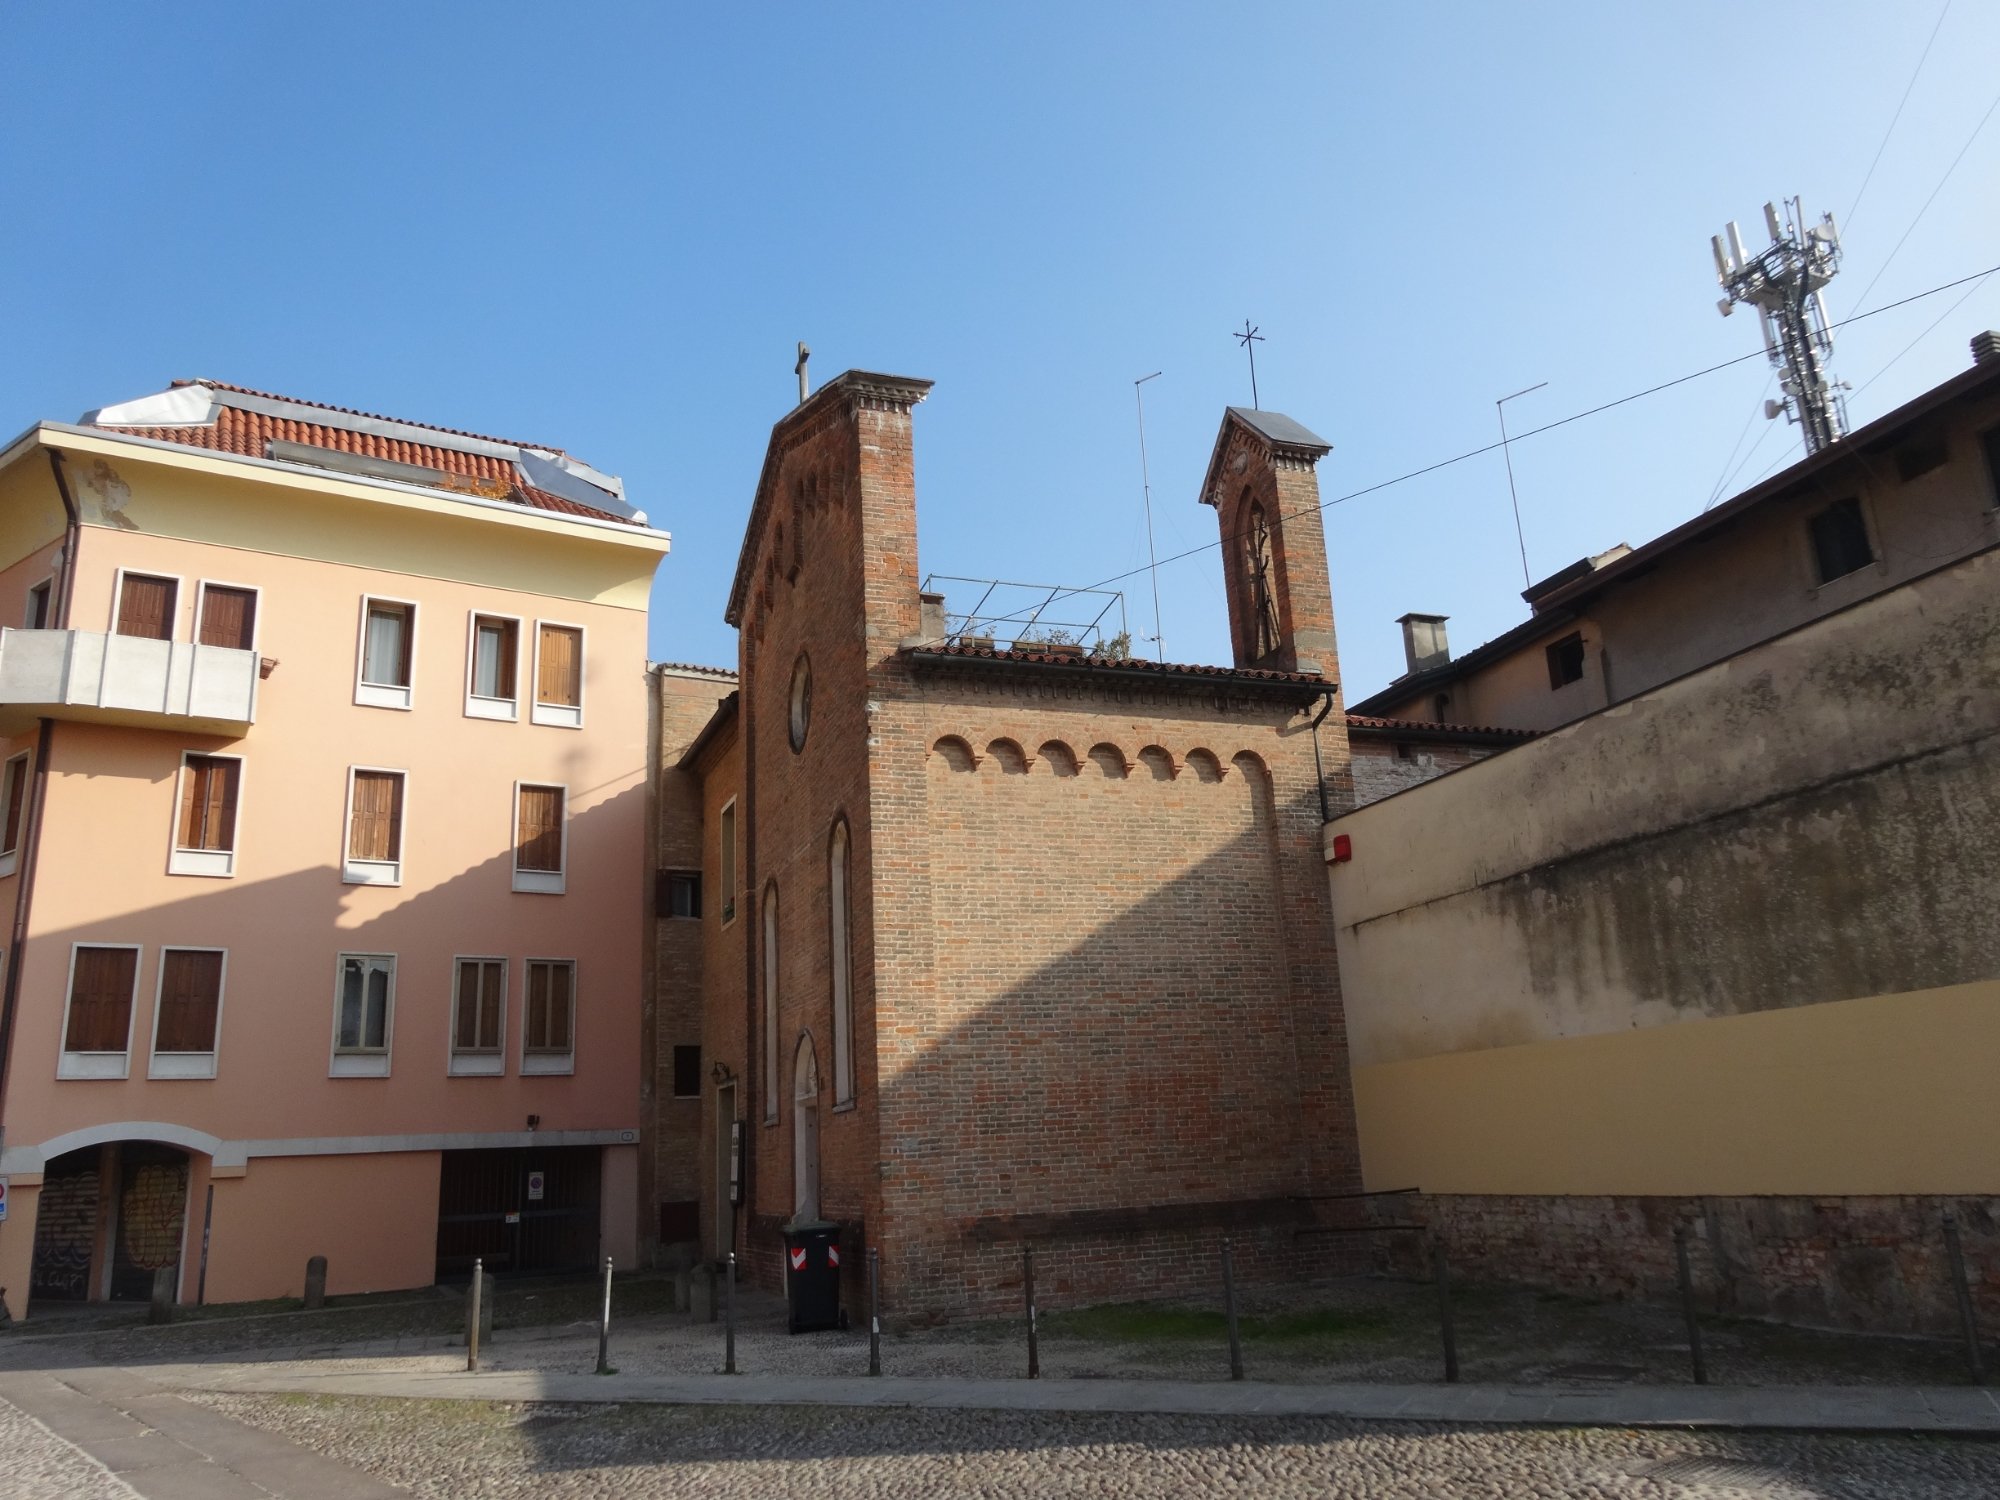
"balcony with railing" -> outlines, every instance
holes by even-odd
[[[253,723],[259,678],[259,657],[256,651],[98,632],[13,629],[0,629],[0,732],[13,734],[39,718],[178,729],[196,733],[239,734]]]

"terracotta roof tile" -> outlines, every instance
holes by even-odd
[[[1537,737],[1540,731],[1524,729],[1454,724],[1431,721],[1397,719],[1349,712],[1345,717],[1349,727],[1390,732],[1402,731],[1438,735],[1458,734],[1529,739]]]

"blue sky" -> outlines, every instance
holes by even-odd
[[[917,423],[921,566],[932,572],[1087,585],[1145,564],[1132,380],[1163,369],[1145,391],[1158,545],[1163,557],[1214,540],[1214,517],[1194,499],[1223,405],[1248,402],[1247,368],[1229,329],[1257,322],[1261,398],[1333,442],[1320,482],[1335,497],[1494,441],[1496,397],[1546,380],[1508,410],[1518,431],[1757,348],[1754,320],[1719,317],[1707,237],[1735,217],[1756,245],[1764,200],[1792,193],[1843,216],[1847,262],[1828,299],[1840,318],[2000,263],[2000,119],[1973,133],[1994,98],[2000,7],[1953,3],[1864,196],[1863,180],[1943,6],[1770,0],[1751,22],[1740,5],[759,7],[580,4],[96,7],[17,3],[0,15],[9,84],[0,94],[0,283],[11,291],[0,422],[9,432],[196,375],[561,446],[616,473],[676,543],[654,589],[654,657],[734,664],[722,610],[769,425],[793,404],[793,343],[810,342],[816,380],[853,366],[935,378]],[[1637,543],[1698,512],[1747,450],[1729,493],[1800,452],[1795,431],[1752,418],[1768,378],[1757,360],[1514,447],[1529,562],[1536,577],[1623,539]],[[1461,651],[1522,617],[1520,562],[1497,453],[1332,507],[1327,526],[1345,682],[1358,698],[1402,670],[1395,615],[1446,612]],[[1856,324],[1836,353],[1858,425],[1964,367],[1968,336],[2000,321],[1997,275],[1919,340],[1959,290]],[[1169,658],[1228,659],[1214,548],[1159,571]],[[1141,634],[1152,611],[1144,574],[1119,583]]]

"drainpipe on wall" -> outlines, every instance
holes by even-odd
[[[1326,791],[1319,736],[1319,729],[1334,705],[1339,684],[1330,684],[1325,688],[1321,709],[1311,722],[1315,758],[1316,782],[1323,825],[1331,821],[1329,805]]]
[[[0,1150],[4,1150],[6,1133],[5,1101],[11,1073],[12,1047],[18,1009],[23,959],[40,844],[54,721],[45,717],[39,720],[29,799],[20,830],[17,898],[8,951],[5,956],[4,985],[0,985]],[[65,513],[65,538],[58,600],[53,601],[53,626],[68,629],[80,531],[80,517],[68,487],[60,453],[50,448],[48,452],[52,473]]]
[[[760,999],[758,985],[762,960],[762,905],[756,856],[756,715],[752,707],[757,655],[754,640],[746,656],[749,667],[739,685],[742,782],[740,790],[743,886],[746,896],[741,929],[745,936],[746,1012],[746,1050],[741,1109],[744,1127],[740,1205],[732,1208],[732,1244],[736,1243],[736,1213],[741,1212],[746,1256],[748,1251],[747,1227],[754,1219],[756,1145],[763,1125],[759,1087],[763,1066],[763,1038],[759,1035]]]

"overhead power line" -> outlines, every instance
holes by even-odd
[[[1749,361],[1768,357],[1761,348],[1659,383],[1513,435],[1507,441],[1517,443],[1646,398]],[[1281,520],[1346,503],[1411,481],[1498,450],[1502,443],[1492,442],[1424,465],[1418,468],[1320,502],[1318,506],[1281,514]],[[1996,265],[1831,324],[1830,329],[1845,327],[1968,284],[1985,280],[2000,270]],[[1102,589],[1148,571],[1144,566],[1121,572],[1086,586],[1063,589],[1050,595],[1049,604],[1071,595]],[[1231,533],[1158,560],[1159,567],[1211,551],[1239,538]]]

